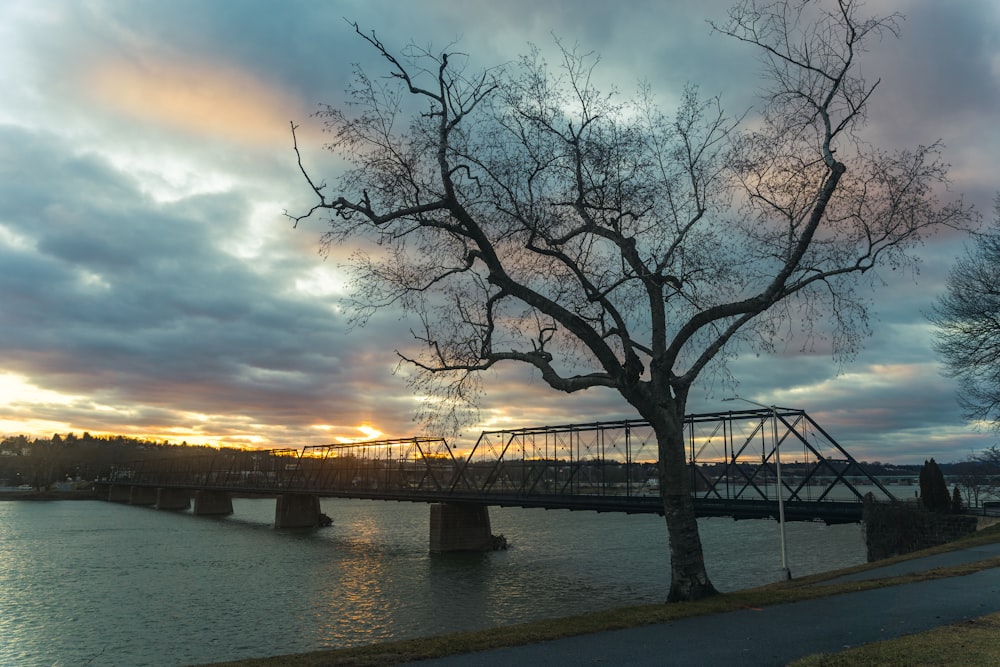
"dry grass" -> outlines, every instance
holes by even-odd
[[[211,667],[379,667],[417,660],[525,644],[602,631],[666,622],[681,618],[765,606],[944,577],[961,576],[985,569],[1000,567],[1000,558],[884,579],[836,584],[826,583],[839,577],[923,556],[1000,541],[999,525],[980,531],[974,536],[949,544],[900,557],[715,597],[694,602],[628,607],[591,614],[444,636],[401,641],[349,649],[329,650],[283,656],[216,663]],[[795,663],[800,667],[855,665],[1000,665],[1000,643],[995,641],[1000,623],[1000,614],[958,625],[943,627],[928,633],[870,645],[836,654],[811,656]]]
[[[950,665],[961,665],[965,667],[994,667],[1000,663],[1000,613],[951,625],[943,626],[927,632],[861,646],[834,654],[819,654],[791,663],[790,667],[916,667]]]

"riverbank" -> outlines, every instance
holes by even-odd
[[[78,500],[98,500],[92,489],[72,490],[31,491],[23,490],[0,491],[0,501],[11,501],[15,500],[22,501]]]
[[[715,597],[708,600],[689,603],[633,607],[575,617],[440,637],[389,643],[345,650],[322,651],[260,659],[215,663],[212,667],[311,667],[349,665],[353,667],[395,665],[414,661],[444,659],[453,655],[459,661],[469,653],[535,645],[558,640],[584,642],[589,635],[667,624],[713,614],[770,609],[785,605],[826,598],[837,598],[892,587],[897,598],[903,594],[907,586],[971,575],[977,572],[1000,571],[1000,556],[978,559],[944,566],[930,565],[926,570],[919,560],[933,555],[972,550],[979,545],[1000,545],[1000,526],[994,526],[964,540],[900,557]],[[955,664],[996,664],[992,662],[977,662],[979,654],[989,655],[996,634],[987,631],[974,640],[966,633],[960,647],[949,648]],[[928,641],[923,634],[895,640],[897,654],[908,657],[902,662],[884,664],[935,664],[918,662],[918,654],[907,651],[906,642]],[[889,568],[912,561],[912,571],[900,574]],[[979,627],[990,629],[992,620],[979,619]],[[800,618],[822,626],[824,618]],[[931,627],[949,623],[942,615]],[[809,665],[827,665],[822,659]],[[783,629],[791,637],[796,630]]]

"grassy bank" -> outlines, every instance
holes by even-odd
[[[996,641],[1000,633],[1000,612],[961,623],[943,626],[927,632],[862,646],[834,654],[817,654],[792,663],[789,667],[903,667],[953,665],[961,665],[965,667],[994,667],[1000,664],[1000,644]]]
[[[402,641],[349,649],[329,650],[275,657],[215,663],[214,667],[378,667],[416,660],[524,644],[596,632],[670,621],[681,618],[784,603],[931,579],[964,575],[987,568],[1000,567],[1000,558],[954,567],[883,579],[835,584],[829,583],[843,575],[864,571],[914,558],[982,544],[1000,543],[1000,526],[993,526],[963,540],[900,557],[728,594],[696,602],[628,607],[591,614],[438,637]],[[935,664],[1000,665],[1000,654],[995,642],[1000,616],[995,614],[961,626],[948,626],[929,633],[871,645],[842,654],[813,656],[797,663],[801,667],[856,665],[896,665]],[[913,657],[948,655],[949,659],[914,662]],[[939,654],[922,646],[928,642],[939,649]],[[864,650],[883,651],[870,657]],[[987,657],[977,662],[979,655]]]

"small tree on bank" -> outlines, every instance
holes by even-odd
[[[948,512],[951,508],[952,502],[943,473],[935,460],[932,458],[925,462],[919,473],[920,498],[921,503],[926,510],[938,512]]]
[[[437,395],[434,418],[463,416],[445,409],[476,402],[479,373],[505,361],[529,364],[551,388],[569,393],[600,387],[617,391],[654,428],[658,444],[660,485],[671,555],[670,600],[696,599],[716,592],[706,573],[685,461],[684,416],[691,387],[710,365],[746,348],[765,352],[796,330],[808,337],[824,322],[831,322],[834,352],[851,353],[866,333],[866,306],[855,279],[880,266],[905,266],[908,249],[937,227],[964,225],[970,214],[962,204],[940,205],[931,194],[946,174],[933,146],[891,155],[855,140],[877,82],[866,82],[856,71],[866,40],[897,32],[895,17],[861,18],[853,0],[827,2],[740,3],[717,31],[753,46],[765,64],[764,106],[749,130],[725,113],[718,99],[703,99],[690,87],[673,115],[659,110],[647,89],[629,101],[591,85],[596,59],[567,49],[554,70],[534,51],[514,65],[470,74],[457,53],[435,54],[413,47],[398,56],[371,34],[355,31],[385,59],[393,86],[357,71],[351,106],[322,111],[333,138],[330,148],[352,163],[332,194],[305,169],[297,141],[294,145],[303,174],[318,200],[297,222],[317,213],[330,215],[323,247],[365,236],[382,244],[378,254],[354,254],[355,303],[361,323],[378,308],[402,307],[419,317],[422,354],[400,356],[416,370],[412,382],[421,395]]]
[[[963,512],[963,503],[961,490],[957,484],[953,489],[951,498],[950,511],[957,514]]]

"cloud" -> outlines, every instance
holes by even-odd
[[[236,191],[188,197],[171,203],[157,202],[97,155],[67,155],[57,138],[4,127],[1,144],[26,160],[5,159],[0,190],[0,259],[5,269],[0,275],[5,325],[0,333],[0,349],[6,370],[34,380],[40,389],[74,397],[69,407],[45,400],[37,408],[45,420],[54,421],[57,411],[96,432],[94,421],[128,430],[150,428],[157,422],[175,429],[193,414],[207,415],[210,424],[190,425],[209,432],[214,424],[222,435],[249,435],[253,424],[299,423],[298,434],[313,421],[326,423],[332,404],[338,413],[376,415],[365,407],[369,372],[386,373],[376,358],[387,355],[377,331],[363,337],[347,335],[345,319],[324,300],[295,289],[306,267],[289,259],[288,249],[277,242],[249,261],[225,251],[233,236],[243,231],[249,207],[246,195]],[[135,411],[106,408],[134,404]],[[231,424],[229,415],[245,417]]]
[[[177,129],[198,137],[273,145],[287,139],[286,123],[289,113],[289,95],[287,91],[270,87],[246,72],[203,63],[110,61],[99,64],[84,75],[82,84],[94,101],[103,104],[111,111],[121,113],[147,124]]]

